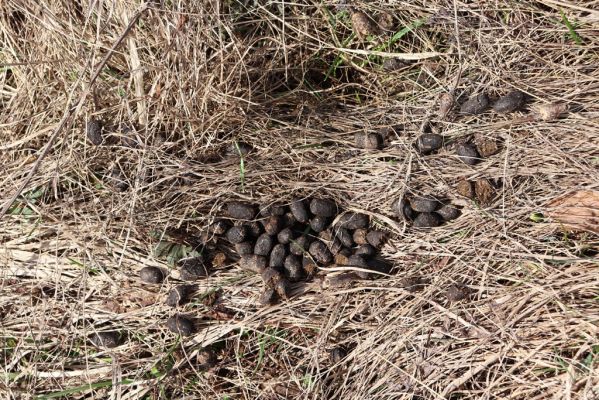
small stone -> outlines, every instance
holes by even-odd
[[[191,286],[187,285],[180,285],[171,289],[168,294],[166,299],[165,304],[171,307],[176,307],[183,304],[187,301],[192,288]]]
[[[461,214],[460,210],[457,208],[449,204],[443,206],[436,211],[436,214],[440,215],[442,217],[444,221],[450,221],[458,218]]]
[[[499,147],[496,141],[491,139],[483,139],[477,144],[476,148],[479,154],[482,158],[486,158],[496,154],[499,152]]]
[[[470,289],[466,286],[462,284],[451,284],[447,289],[445,293],[445,297],[451,302],[455,302],[467,299],[471,293]]]
[[[337,224],[336,225],[341,228],[349,229],[350,230],[367,228],[369,224],[369,216],[365,214],[351,212],[347,212],[341,216]]]
[[[209,232],[219,236],[225,234],[226,232],[230,227],[230,223],[225,220],[221,219],[212,223],[209,228]]]
[[[313,199],[310,203],[310,210],[314,215],[324,217],[334,217],[337,211],[337,207],[334,201],[326,199]]]
[[[495,197],[495,189],[488,179],[483,178],[477,180],[474,185],[476,197],[482,205],[487,205],[491,203]]]
[[[284,228],[278,233],[277,238],[278,242],[281,244],[289,244],[293,238],[293,232],[291,228]]]
[[[355,244],[360,245],[367,244],[367,235],[368,231],[365,229],[358,229],[353,232],[353,236],[352,237]]]
[[[377,249],[381,247],[385,243],[387,236],[385,232],[373,230],[368,232],[366,238],[367,242],[372,246]]]
[[[201,257],[195,257],[183,260],[182,264],[179,270],[180,275],[180,279],[187,281],[192,281],[207,277],[208,275],[208,270]]]
[[[485,111],[489,106],[489,99],[485,92],[477,95],[470,97],[466,102],[461,105],[460,112],[463,114],[469,114],[473,115],[475,114],[479,114]]]
[[[300,199],[295,199],[289,206],[294,218],[299,222],[304,223],[308,222],[309,218],[308,212],[304,201]]]
[[[270,254],[269,263],[269,267],[274,268],[282,268],[284,263],[285,258],[287,255],[287,250],[285,244],[276,244],[273,248]]]
[[[368,244],[364,244],[359,246],[358,246],[354,252],[355,255],[359,255],[365,257],[370,257],[376,254],[376,250],[372,245]]]
[[[321,240],[316,240],[310,244],[309,251],[310,255],[312,255],[316,261],[322,264],[330,264],[333,260],[333,256],[325,244]]]
[[[307,237],[302,235],[294,240],[291,241],[290,248],[290,252],[295,255],[301,256],[305,252],[309,245]]]
[[[475,146],[470,143],[465,143],[457,146],[456,152],[461,161],[469,165],[474,165],[480,160],[480,156]]]
[[[148,266],[141,269],[139,274],[142,281],[146,283],[154,284],[158,284],[162,283],[165,277],[163,270],[157,267]]]
[[[412,221],[416,217],[416,213],[414,211],[411,207],[409,202],[403,197],[393,203],[392,208],[395,215],[403,220],[408,221]]]
[[[413,226],[419,228],[425,228],[436,227],[441,225],[442,221],[441,217],[435,213],[428,213],[427,212],[418,214],[416,218],[414,219]]]
[[[101,121],[96,119],[92,119],[87,122],[86,127],[86,134],[91,143],[95,145],[101,145],[103,141],[103,125]]]
[[[229,216],[235,219],[246,220],[252,220],[256,216],[257,212],[255,207],[247,203],[243,202],[234,201],[227,204],[227,212]]]
[[[511,92],[506,95],[501,97],[494,103],[493,108],[496,112],[504,114],[505,113],[509,113],[517,110],[522,107],[525,101],[525,94],[518,90],[516,90]]]
[[[373,133],[357,132],[354,137],[356,147],[364,149],[375,150],[383,148],[383,139],[378,133]]]
[[[257,273],[262,273],[266,269],[267,265],[267,259],[263,256],[250,254],[248,255],[242,256],[239,262],[239,265],[242,269]]]
[[[227,240],[231,243],[234,244],[240,243],[244,241],[248,238],[248,231],[247,227],[242,225],[243,226],[234,226],[229,229],[226,233]]]
[[[283,226],[283,222],[281,218],[281,217],[274,215],[269,217],[265,220],[263,224],[265,232],[269,235],[277,235],[280,230],[281,230]]]
[[[378,33],[378,28],[375,22],[370,19],[365,13],[357,11],[352,13],[351,17],[352,23],[354,30],[359,37],[364,37]]]
[[[410,200],[411,207],[414,211],[421,212],[432,212],[436,210],[440,205],[439,201],[435,198],[431,196],[419,196],[421,197],[416,197]]]
[[[416,142],[416,145],[421,154],[426,155],[438,150],[442,148],[444,140],[442,136],[437,134],[427,133],[419,136]]]
[[[254,254],[263,256],[267,256],[270,252],[274,244],[273,237],[265,233],[260,235],[256,241],[254,249]]]
[[[90,341],[91,341],[93,345],[99,348],[103,347],[106,348],[115,348],[121,344],[121,336],[118,332],[114,331],[104,331],[102,332],[98,332],[94,334],[90,337]]]
[[[469,181],[465,180],[462,180],[457,184],[456,189],[458,193],[458,194],[469,199],[474,199],[475,196],[474,187],[473,183]]]
[[[310,220],[310,226],[313,231],[317,233],[319,233],[324,230],[325,230],[328,224],[329,219],[325,217],[317,216],[316,216]]]
[[[299,257],[291,254],[285,258],[284,263],[284,274],[287,279],[291,282],[295,282],[299,281],[304,278],[304,271],[302,267],[302,262]]]
[[[182,336],[189,336],[193,334],[195,330],[194,323],[189,319],[182,316],[178,315],[168,319],[166,324],[168,329],[172,332],[178,334]]]
[[[275,289],[271,287],[265,287],[261,293],[259,299],[259,303],[265,306],[273,304],[276,302],[277,296]]]
[[[246,241],[247,242],[243,242],[235,244],[235,249],[237,253],[241,256],[252,254],[254,249],[254,245],[252,242]]]

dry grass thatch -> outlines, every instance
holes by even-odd
[[[571,190],[599,190],[599,15],[595,1],[474,2],[398,1],[354,2],[352,10],[341,2],[154,1],[144,9],[137,1],[5,0],[0,3],[0,177],[1,203],[10,206],[0,225],[0,397],[9,399],[40,398],[379,399],[599,399],[599,239],[591,233],[568,233],[540,215],[549,201]],[[397,267],[392,275],[342,288],[321,288],[317,283],[296,287],[293,299],[270,308],[258,308],[259,278],[240,271],[232,258],[199,285],[199,295],[180,311],[197,317],[199,332],[190,338],[176,338],[163,323],[174,311],[162,304],[172,281],[154,289],[140,283],[135,273],[145,265],[171,267],[155,249],[167,249],[174,258],[193,249],[198,236],[228,199],[287,200],[296,194],[332,196],[346,208],[369,213],[393,235],[383,252]],[[390,204],[409,192],[432,192],[463,206],[463,217],[441,228],[417,231],[394,219]],[[437,117],[438,98],[451,92],[460,100],[484,90],[494,98],[515,88],[530,96],[526,109],[512,114]],[[501,152],[472,167],[459,162],[450,148],[422,158],[412,146],[422,128],[444,133],[450,143],[473,136],[501,140]],[[487,206],[459,197],[454,188],[459,180],[487,178],[498,185],[498,194]],[[353,35],[351,12],[358,9],[375,18],[386,11],[389,30]],[[387,130],[389,143],[382,151],[361,151],[352,147],[355,132]],[[115,329],[127,336],[125,344],[110,350],[94,348],[87,339],[92,333]],[[93,117],[103,120],[110,137],[104,145],[94,146],[85,138],[85,122]],[[536,107],[557,102],[567,105],[569,112],[557,119],[530,118]],[[450,284],[462,282],[473,290],[471,300],[449,303],[442,294]],[[241,168],[239,157],[223,155],[235,140],[253,145]],[[418,275],[430,280],[423,291],[412,293],[401,288],[401,280]],[[204,347],[216,351],[217,366],[205,372],[198,357]],[[335,346],[344,346],[348,356],[336,361],[329,354]],[[394,71],[381,67],[392,56]],[[15,202],[7,203],[21,186],[25,186]],[[141,9],[138,21],[125,29]]]

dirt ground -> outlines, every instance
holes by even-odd
[[[0,399],[599,399],[599,239],[595,233],[570,231],[547,215],[549,201],[575,190],[599,190],[599,8],[597,1],[314,1],[164,1],[2,0],[0,4],[0,203],[6,212],[0,220]],[[328,288],[318,279],[293,285],[290,299],[268,307],[258,305],[261,278],[240,269],[232,247],[221,241],[217,249],[225,254],[208,277],[197,281],[193,300],[176,309],[163,304],[176,279],[172,276],[159,286],[140,281],[140,268],[154,266],[175,272],[179,259],[202,252],[202,235],[230,199],[265,203],[290,201],[294,196],[331,197],[346,210],[367,213],[390,237],[380,253],[395,266],[389,275]],[[393,203],[414,193],[430,193],[461,207],[462,216],[437,228],[417,229],[394,214]],[[459,113],[460,104],[473,95],[487,93],[492,102],[515,89],[527,95],[524,108],[503,115],[491,109],[473,116]],[[456,146],[465,141],[494,140],[499,150],[472,166],[456,157]],[[183,338],[168,330],[166,320],[177,313],[193,317],[197,332]],[[425,131],[444,135],[445,147],[423,156],[413,145]],[[486,198],[467,199],[457,191],[460,181],[489,181]],[[354,134],[376,132],[386,139],[381,150],[357,148]],[[120,333],[117,347],[95,346],[89,337],[109,330]],[[86,123],[94,118],[104,124],[98,146],[86,133]],[[456,284],[469,288],[466,299],[448,299],[447,289]],[[406,290],[405,279],[417,277],[425,283],[420,291]],[[440,99],[450,95],[457,105],[440,114]],[[564,107],[554,115],[542,114],[545,106]]]

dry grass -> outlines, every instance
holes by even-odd
[[[74,116],[58,134],[42,164],[0,225],[0,277],[1,398],[63,398],[357,399],[599,399],[599,243],[597,236],[565,234],[557,225],[531,222],[530,213],[541,212],[547,201],[571,189],[599,189],[599,18],[596,1],[482,2],[363,2],[353,5],[371,15],[385,10],[394,16],[394,33],[408,26],[418,26],[385,48],[393,33],[363,39],[353,38],[349,15],[330,2],[154,1],[109,60],[80,109],[72,109],[83,95],[96,66],[122,34],[140,4],[130,1],[6,0],[0,3],[0,183],[3,204],[17,191],[66,112]],[[394,275],[340,289],[322,289],[316,284],[298,287],[292,300],[266,309],[256,306],[260,279],[241,272],[232,260],[199,285],[203,295],[219,290],[216,305],[199,296],[181,311],[197,317],[200,329],[192,338],[179,339],[165,329],[164,320],[174,312],[162,303],[171,282],[156,290],[140,284],[135,273],[144,265],[168,266],[165,258],[154,255],[160,240],[189,249],[225,201],[239,197],[262,201],[288,199],[296,193],[333,195],[344,207],[371,213],[394,235],[383,253],[397,264]],[[517,87],[531,96],[529,107],[556,101],[567,102],[571,111],[562,119],[546,122],[519,118],[529,111],[502,116],[495,114],[437,120],[434,115],[437,97],[450,89],[463,98],[482,89],[495,97]],[[421,190],[442,194],[464,206],[464,215],[453,224],[420,233],[392,220],[391,203],[404,192]],[[431,118],[434,129],[454,140],[474,134],[502,139],[503,151],[473,168],[463,165],[448,150],[421,158],[411,146],[424,120]],[[500,194],[486,208],[457,197],[454,187],[458,179],[492,178],[500,183]],[[112,132],[136,139],[135,148],[118,144],[93,147],[82,132],[91,115],[104,120]],[[388,147],[379,152],[356,151],[352,146],[355,131],[395,128]],[[112,350],[97,350],[85,339],[95,331],[117,329],[129,336],[125,344]],[[449,304],[441,294],[453,282],[465,282],[475,291],[472,300]],[[421,54],[391,74],[381,68],[383,58],[370,52]],[[245,160],[243,181],[238,158],[220,156],[236,140],[250,143],[256,148]],[[213,348],[219,357],[216,368],[200,372],[195,357],[203,347]],[[429,277],[430,285],[413,295],[400,288],[400,279],[415,275]],[[336,345],[346,346],[348,357],[334,365],[326,354]],[[116,168],[130,188],[117,192],[109,175]],[[576,33],[568,30],[560,9]]]

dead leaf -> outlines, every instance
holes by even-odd
[[[599,234],[599,191],[579,190],[560,196],[548,203],[546,214],[550,217],[571,229],[577,231],[587,231]]]

